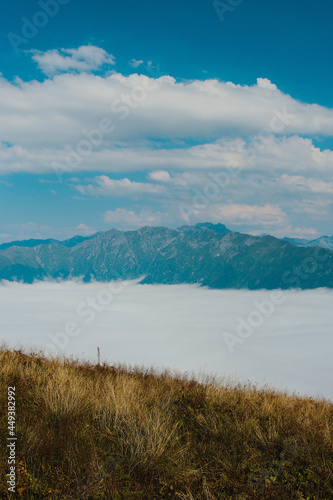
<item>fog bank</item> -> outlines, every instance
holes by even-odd
[[[280,292],[235,290],[212,290],[189,285],[140,285],[135,282],[85,284],[73,282],[45,282],[29,285],[5,282],[0,287],[1,339],[11,347],[40,348],[51,354],[62,353],[96,361],[96,347],[100,346],[102,361],[141,364],[162,368],[166,367],[184,372],[202,370],[207,373],[230,376],[245,381],[262,384],[267,383],[277,388],[309,395],[318,395],[333,399],[332,368],[331,356],[333,345],[333,310],[332,306],[333,290],[293,291]]]

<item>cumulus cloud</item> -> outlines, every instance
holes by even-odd
[[[295,291],[284,292],[280,304],[275,306],[271,315],[265,318],[259,326],[249,328],[250,334],[243,342],[235,345],[234,353],[230,352],[224,338],[225,334],[236,335],[241,319],[247,323],[253,312],[259,313],[257,305],[271,300],[271,291],[210,290],[188,285],[172,286],[151,286],[132,283],[103,283],[85,284],[72,282],[58,283],[44,282],[32,285],[9,283],[0,287],[0,312],[3,330],[2,340],[14,347],[20,345],[27,349],[33,346],[55,352],[56,347],[51,339],[57,339],[67,355],[73,354],[96,362],[96,345],[100,346],[102,359],[111,363],[117,362],[176,369],[182,372],[202,371],[260,384],[267,383],[279,388],[311,395],[319,394],[331,399],[333,395],[331,380],[331,354],[333,346],[332,328],[333,314],[332,304],[333,290]],[[70,339],[63,335],[68,322],[76,322],[80,334]],[[99,313],[87,305],[87,299],[103,297],[103,307]],[[90,309],[93,320],[87,324],[87,316],[77,315],[79,305],[86,311]],[[110,302],[105,304],[106,290],[114,290]]]
[[[82,132],[98,129],[102,119],[108,118],[114,122],[115,128],[111,135],[104,134],[103,146],[113,141],[126,141],[127,145],[152,137],[174,141],[190,139],[203,144],[218,140],[225,136],[239,137],[259,134],[264,128],[278,135],[300,134],[333,136],[333,110],[318,105],[302,103],[279,91],[257,85],[243,86],[214,80],[178,82],[170,76],[152,77],[135,74],[127,76],[116,73],[106,76],[81,73],[77,74],[60,74],[41,82],[35,81],[24,82],[20,80],[12,83],[3,78],[0,81],[0,111],[3,119],[0,128],[2,140],[15,146],[28,147],[30,152],[53,146],[61,150],[67,145],[74,147],[84,136]]]
[[[149,178],[155,181],[164,182],[168,183],[171,179],[169,172],[165,171],[154,171],[149,173]]]
[[[257,78],[257,83],[258,87],[273,90],[278,90],[277,86],[270,81],[269,79],[265,78]]]
[[[34,50],[32,56],[33,60],[37,63],[42,72],[47,75],[52,75],[65,72],[84,72],[96,71],[104,65],[114,66],[115,62],[115,59],[113,55],[107,53],[104,49],[90,45],[82,46],[76,49],[67,49],[51,50],[44,52]]]

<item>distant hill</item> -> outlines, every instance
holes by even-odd
[[[58,243],[58,240],[52,239],[48,239],[44,240],[40,239],[30,239],[28,240],[18,241],[14,241],[6,243],[1,244],[0,246],[0,250],[4,250],[11,247],[16,246],[31,248],[42,244],[47,244]]]
[[[288,241],[298,246],[311,247],[320,246],[318,247],[326,248],[333,251],[333,235],[331,236],[323,236],[319,238],[314,240],[310,240],[294,238],[288,238],[286,237],[281,240],[283,241]]]
[[[87,237],[78,236],[62,242],[55,240],[29,240],[25,242],[13,242],[0,250],[0,279],[11,280],[21,280],[28,283],[38,279],[69,279],[80,276],[84,281],[143,278],[143,283],[164,284],[196,283],[215,288],[233,288],[266,289],[298,287],[302,288],[333,287],[333,252],[329,249],[295,244],[289,241],[284,241],[268,235],[254,236],[233,232],[221,224],[202,223],[194,226],[184,226],[178,229],[172,229],[164,227],[144,227],[134,231],[121,231],[114,229]]]
[[[4,250],[11,247],[16,246],[31,248],[41,245],[47,245],[57,243],[61,244],[70,248],[77,245],[83,241],[90,239],[97,235],[98,233],[94,235],[86,237],[80,236],[76,236],[66,240],[61,241],[54,239],[31,239],[27,240],[15,241],[4,243],[0,245],[0,250]]]

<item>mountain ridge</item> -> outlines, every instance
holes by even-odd
[[[48,279],[65,279],[80,278],[87,282],[92,280],[105,281],[116,279],[142,279],[141,283],[158,284],[169,284],[194,283],[213,288],[285,289],[294,287],[304,288],[333,287],[333,252],[327,248],[297,245],[292,242],[278,239],[270,235],[254,236],[232,231],[222,224],[200,223],[193,226],[184,226],[174,229],[162,226],[158,227],[145,226],[136,230],[120,231],[115,228],[86,237],[74,237],[62,242],[57,240],[27,240],[28,246],[23,246],[25,242],[12,242],[20,244],[0,249],[0,280],[19,281],[31,283],[35,280]]]
[[[293,238],[286,238],[286,237],[281,240],[285,241],[288,241],[298,246],[311,247],[318,246],[329,249],[333,251],[333,235],[331,236],[322,236],[316,239],[312,240]]]

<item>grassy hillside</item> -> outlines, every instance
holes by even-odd
[[[3,349],[0,354],[1,413],[0,444],[1,498],[7,498],[6,474],[8,470],[6,442],[7,430],[7,386],[16,386],[18,492],[14,498],[109,499],[277,499],[333,499],[333,404],[249,387],[220,386],[212,381],[202,385],[194,381],[146,371],[107,366],[94,366],[66,360],[47,360],[36,354],[28,355]]]

